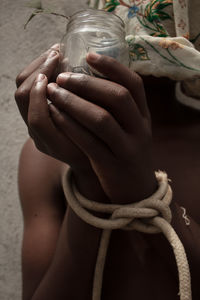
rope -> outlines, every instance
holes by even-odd
[[[63,190],[68,203],[73,210],[82,220],[91,225],[98,228],[103,229],[98,252],[93,282],[93,293],[92,300],[101,300],[101,292],[103,280],[103,274],[109,242],[112,230],[116,229],[131,230],[136,230],[145,233],[153,234],[162,232],[172,246],[175,257],[178,270],[179,280],[179,290],[180,300],[192,300],[191,285],[191,281],[189,267],[185,251],[183,246],[178,236],[170,224],[172,217],[171,211],[169,207],[172,199],[172,190],[168,183],[167,174],[160,171],[155,173],[158,183],[158,190],[150,197],[136,203],[123,205],[107,204],[98,203],[87,199],[78,192],[73,181],[72,170],[69,168],[63,178]],[[92,215],[89,211],[111,214],[109,219],[103,219]]]

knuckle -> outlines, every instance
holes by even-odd
[[[79,78],[79,83],[76,87],[77,90],[78,88],[80,92],[81,90],[87,88],[89,81],[89,76],[85,74],[81,74]],[[72,74],[72,78],[73,80],[73,76]]]
[[[68,111],[69,107],[71,107],[72,103],[71,95],[69,91],[60,91],[60,93],[55,93],[54,96],[55,101],[59,101],[60,105],[61,103],[62,109],[65,111],[63,112]],[[62,98],[62,103],[61,101]],[[60,116],[61,118],[61,115]]]
[[[81,74],[80,79],[81,84],[83,84],[87,83],[89,78],[88,79],[88,75],[84,74]],[[72,76],[73,78],[73,75]]]
[[[100,112],[96,118],[95,127],[95,128],[97,131],[101,131],[102,129],[106,129],[109,125],[111,120],[111,116],[110,115],[107,111],[104,110]]]
[[[59,97],[62,97],[63,98],[63,102],[66,107],[67,108],[70,103],[71,105],[72,100],[71,97],[72,95],[70,91],[66,90],[61,90],[63,91],[60,91],[56,93],[55,94],[55,98],[58,100]]]
[[[28,98],[29,90],[25,87],[21,86],[16,90],[15,94],[15,98],[17,102],[18,101],[25,99],[27,96]]]
[[[130,93],[127,88],[126,88],[122,86],[118,88],[115,93],[116,93],[116,97],[120,100],[123,100],[123,102],[125,98],[127,101],[130,97]]]
[[[15,99],[18,103],[19,99],[20,101],[22,97],[21,93],[21,90],[19,89],[18,88],[15,92]]]
[[[14,96],[16,101],[18,101],[21,97],[19,90],[18,88],[15,92],[15,95]]]
[[[25,77],[22,71],[16,78],[16,86],[19,87],[23,82],[26,78]]]
[[[19,75],[18,73],[18,76],[16,78],[16,86],[18,87],[26,80],[28,76],[27,71],[25,68]]]

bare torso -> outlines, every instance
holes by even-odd
[[[174,200],[180,205],[185,207],[188,215],[200,224],[200,205],[199,201],[200,187],[199,181],[200,175],[200,114],[187,110],[176,103],[173,99],[173,86],[170,82],[168,89],[166,86],[155,87],[147,86],[147,93],[152,96],[148,100],[152,116],[153,138],[153,151],[155,170],[160,169],[166,171],[171,179],[174,196]],[[127,299],[178,300],[178,289],[177,272],[172,251],[168,243],[161,235],[149,236],[135,232],[123,234],[119,231],[113,232],[108,253],[104,276],[103,295],[103,300],[112,299],[118,300]],[[65,200],[62,194],[60,181],[61,177],[67,166],[41,154],[35,148],[32,158],[37,160],[42,155],[43,160],[47,159],[50,164],[57,170],[59,176],[52,176],[51,172],[44,183],[38,188],[46,190],[51,186],[57,186],[56,204],[60,212],[60,225],[64,214],[65,204]],[[192,267],[193,289],[197,290],[198,274],[195,265],[200,260],[197,256],[190,260]],[[128,242],[128,235],[133,234],[135,241],[134,245]],[[161,247],[159,252],[159,246],[154,246],[158,243]],[[189,249],[193,252],[194,245]],[[34,147],[30,141],[29,147]],[[119,258],[119,248],[121,254]],[[161,251],[165,249],[165,254]],[[171,259],[166,258],[169,255]],[[196,256],[195,252],[192,256]]]
[[[187,213],[196,223],[200,224],[200,200],[199,200],[200,188],[200,113],[188,109],[177,103],[174,97],[174,84],[166,80],[161,81],[161,86],[154,85],[154,81],[146,85],[147,95],[150,95],[148,101],[152,117],[153,145],[153,153],[155,170],[165,170],[171,180],[171,184],[173,191],[173,198],[179,205],[184,207]],[[110,286],[112,290],[113,299],[146,299],[155,299],[172,300],[179,299],[178,292],[178,276],[173,253],[171,247],[163,236],[160,235],[148,236],[144,234],[132,233],[126,233],[135,235],[135,244],[128,244],[128,238],[124,237],[124,243],[119,243],[119,232],[113,234],[107,262],[108,270],[105,274],[105,288],[108,295],[105,299],[109,299]],[[198,299],[200,295],[198,283],[200,259],[198,253],[195,249],[200,247],[200,240],[194,239],[194,244],[184,244],[190,265],[192,277],[193,299]],[[120,247],[122,254],[120,258],[116,256]],[[182,218],[183,211],[180,211],[178,217]],[[138,258],[131,261],[131,255]],[[116,288],[119,285],[124,287],[120,289]],[[128,294],[123,294],[125,290]],[[130,277],[130,281],[126,280]]]

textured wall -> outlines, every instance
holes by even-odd
[[[0,177],[0,275],[0,300],[17,300],[21,299],[21,279],[20,252],[23,224],[17,189],[17,173],[18,159],[21,147],[27,137],[27,130],[19,114],[15,104],[13,95],[15,90],[15,78],[18,72],[29,62],[43,51],[53,44],[58,42],[65,29],[65,20],[51,16],[37,16],[28,27],[26,31],[23,30],[23,25],[27,19],[31,11],[23,5],[29,1],[16,0],[1,0],[0,7]],[[69,15],[75,11],[80,9],[86,7],[86,0],[45,0],[43,5],[53,7],[56,11],[60,11]]]

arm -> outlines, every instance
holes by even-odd
[[[65,113],[61,116],[58,111],[54,110],[53,118],[60,129],[65,131],[65,124],[68,129],[67,133],[72,139],[90,159],[94,171],[97,175],[105,192],[114,203],[124,203],[138,201],[152,193],[155,188],[155,184],[152,180],[151,173],[152,169],[147,169],[142,171],[142,178],[140,182],[140,172],[142,169],[142,162],[148,167],[149,161],[140,160],[140,156],[137,156],[137,152],[134,152],[131,143],[129,143],[129,148],[132,152],[132,158],[138,161],[141,168],[137,169],[137,162],[131,170],[131,174],[129,167],[132,162],[126,148],[127,142],[120,134],[120,130],[116,129],[112,117],[114,117],[125,131],[131,135],[132,131],[131,125],[140,132],[143,138],[147,132],[143,131],[143,125],[141,120],[137,120],[137,114],[135,109],[127,105],[129,98],[128,90],[131,94],[141,114],[148,124],[148,114],[146,109],[144,97],[142,97],[142,88],[140,80],[132,74],[130,74],[120,66],[120,72],[117,63],[111,65],[112,59],[100,57],[91,63],[98,71],[112,80],[111,84],[81,75],[67,74],[60,75],[57,80],[58,86],[52,84],[48,86],[48,91],[54,105],[60,110]],[[200,245],[194,250],[191,248],[195,238],[199,240],[200,229],[198,224],[192,220],[189,229],[185,224],[184,220],[181,216],[181,209],[177,206],[172,206],[173,222],[173,226],[177,232],[186,248],[190,264],[194,283],[198,273],[196,267],[199,260],[198,251]],[[101,145],[94,141],[90,135],[91,131],[97,137],[104,141],[108,147],[113,151],[113,155],[120,160],[112,162],[112,155],[109,156],[106,148],[103,152]],[[100,119],[99,114],[95,112],[95,107],[87,104],[82,102],[78,105],[78,100],[73,94],[88,100],[107,110],[102,113],[100,110]],[[159,241],[160,237],[157,237],[156,249],[166,252],[167,243],[163,243],[163,249],[161,250]],[[83,128],[79,128],[78,124],[72,125],[71,117],[82,124]],[[139,150],[143,159],[146,158],[140,143]],[[169,255],[166,261],[170,262],[173,261],[173,256]],[[120,84],[124,89],[114,86],[113,82]],[[125,168],[116,164],[120,161],[124,164]],[[126,120],[122,117],[125,110]],[[137,146],[137,141],[132,137],[135,143],[134,146]],[[129,111],[132,116],[132,124],[129,115]],[[124,151],[126,154],[126,161],[123,156]],[[114,89],[114,96],[112,102],[112,93]],[[131,188],[129,188],[129,183],[131,179]],[[67,92],[63,91],[62,88],[66,88]],[[149,150],[151,145],[146,144]],[[93,80],[96,84],[94,88]],[[89,129],[89,134],[85,129]],[[129,161],[129,166],[125,164]],[[109,177],[111,172],[111,182]],[[144,174],[148,174],[146,179]],[[147,183],[151,183],[149,188]],[[87,114],[88,111],[93,114]],[[124,77],[120,76],[124,73]],[[84,138],[80,137],[80,133]]]
[[[89,297],[88,290],[88,285],[91,286],[91,272],[93,272],[95,251],[96,251],[100,231],[92,228],[79,220],[69,209],[67,214],[64,213],[63,206],[59,204],[57,198],[58,194],[53,187],[50,174],[53,174],[54,182],[60,187],[60,179],[56,171],[55,165],[59,166],[62,163],[44,154],[48,154],[54,156],[52,148],[56,146],[56,156],[60,161],[65,160],[66,153],[70,163],[75,162],[83,171],[88,164],[87,160],[76,146],[68,139],[62,136],[51,123],[48,132],[52,134],[50,138],[52,141],[50,145],[37,134],[37,130],[33,130],[28,126],[29,133],[34,138],[34,142],[41,151],[39,152],[33,145],[33,141],[28,142],[23,149],[20,161],[19,170],[19,180],[20,196],[23,210],[24,220],[24,234],[22,255],[23,273],[23,297],[25,300],[36,299],[56,299],[55,294],[61,293],[60,299],[70,299],[85,298]],[[20,112],[26,124],[29,125],[28,114],[29,107],[30,91],[36,77],[39,72],[43,72],[49,79],[52,78],[53,72],[58,64],[59,58],[57,45],[43,54],[22,71],[17,78],[17,90],[15,96]],[[99,184],[96,184],[96,178],[91,176],[93,187],[93,192],[101,190]],[[70,232],[70,238],[67,233],[73,230],[72,225],[68,226],[68,223],[76,224],[76,232]],[[88,197],[93,198],[90,190],[87,182],[87,188],[89,192]],[[102,190],[97,197],[104,198]],[[74,285],[79,275],[80,277],[74,290]],[[48,115],[44,120],[48,122]],[[85,264],[87,268],[81,268]],[[62,193],[58,192],[61,198]],[[66,259],[66,264],[62,264]],[[35,115],[37,118],[38,111]],[[88,256],[89,253],[93,254]]]
[[[62,189],[60,185],[63,166],[61,162],[43,154],[36,149],[32,140],[30,138],[23,148],[20,159],[19,168],[19,190],[24,219],[24,231],[22,253],[23,293],[23,300],[38,299],[90,299],[93,270],[95,263],[100,231],[87,225],[74,215],[70,208],[65,209],[66,200],[63,196]]]
[[[24,220],[24,230],[22,252],[23,293],[23,299],[31,299],[32,295],[48,268],[54,254],[57,241],[65,210],[65,203],[64,203],[62,190],[60,184],[59,175],[61,168],[61,163],[43,154],[36,149],[32,140],[30,138],[25,144],[22,150],[19,163],[18,183],[19,187],[19,192]]]
[[[92,257],[88,252],[84,259],[84,250],[82,253],[79,248],[84,249],[85,241],[86,236],[89,240],[89,251],[91,251],[91,244],[95,246],[95,244],[91,234],[90,236],[87,228],[85,233],[84,228],[80,223],[75,216],[69,217],[72,221],[71,225],[76,224],[77,241],[74,240],[75,235],[67,230],[67,234],[73,235],[73,241],[71,241],[71,256],[69,252],[69,259],[75,258],[74,264],[72,267],[73,271],[69,270],[69,279],[65,274],[62,263],[62,271],[58,273],[57,268],[60,264],[52,258],[55,254],[56,242],[59,235],[59,228],[61,228],[62,219],[59,215],[60,213],[62,217],[63,210],[59,211],[55,206],[52,212],[54,212],[53,218],[49,213],[50,209],[46,206],[42,205],[47,215],[37,219],[34,223],[25,223],[25,232],[29,233],[24,235],[23,258],[23,271],[24,299],[30,299],[34,291],[37,294],[42,293],[44,287],[43,295],[39,299],[46,299],[46,294],[51,298],[46,291],[46,289],[53,295],[54,291],[57,296],[60,289],[64,293],[63,287],[65,287],[68,281],[72,283],[71,287],[73,287],[75,291],[79,290],[77,283],[80,282],[84,284],[83,279],[86,279],[87,281],[82,291],[88,286],[88,281],[92,283],[92,271],[87,269],[89,261],[87,260]],[[161,236],[149,236],[149,244],[154,244],[158,257],[162,254],[162,268],[164,273],[165,267],[164,268],[165,262],[172,264],[175,276],[177,272],[176,266],[173,265],[173,254],[168,251],[162,251],[167,249],[170,250],[169,246]],[[186,227],[182,218],[180,215],[180,219],[175,219],[181,228],[185,231]],[[198,247],[193,247],[194,244],[199,240],[197,239],[193,241],[190,239],[192,243],[192,247],[189,244],[188,253],[189,255],[192,249],[198,251]],[[51,281],[48,277],[48,273],[51,272],[49,268],[51,261],[54,265],[54,269],[52,266],[52,283],[49,285]],[[81,295],[76,295],[73,290],[70,299],[78,299]],[[192,227],[188,231],[190,237],[191,232],[198,232],[192,223]],[[196,260],[196,279],[198,284],[198,268],[199,262]],[[129,264],[134,258],[135,255],[133,251],[129,257]],[[66,247],[70,240],[65,237],[62,242],[60,238],[60,241],[63,247],[63,241],[66,241]],[[45,235],[42,234],[41,229],[45,226],[48,231],[48,235],[45,229]],[[34,182],[34,178],[30,178],[30,174],[23,174],[31,179],[31,186]],[[134,235],[129,235],[130,239],[134,243],[135,240]],[[56,285],[55,277],[57,279],[59,273],[59,285]],[[40,212],[41,205],[37,202],[37,210]],[[29,147],[27,150],[33,159],[33,156]],[[29,199],[33,205],[37,199]],[[85,294],[89,297],[91,290],[91,286],[90,284],[89,292]],[[55,219],[55,212],[58,211],[58,219]],[[119,248],[118,255],[122,253],[123,249]],[[44,282],[43,284],[43,288],[41,286],[41,281],[46,282],[46,288]],[[77,223],[81,225],[78,233]],[[87,274],[91,276],[91,278],[84,278]],[[53,198],[54,201],[58,202],[59,198]],[[25,184],[29,190],[27,183],[23,181],[22,184]],[[65,254],[57,251],[57,255]],[[124,251],[127,257],[127,251],[125,248]],[[23,172],[25,171],[24,166],[22,163]],[[64,257],[64,255],[62,262],[66,263]],[[64,221],[63,226],[68,225]],[[118,233],[118,239],[122,239]],[[80,273],[82,268],[84,274]],[[21,197],[26,198],[22,194],[21,192]],[[81,254],[83,254],[83,259],[82,261]],[[142,251],[142,247],[140,246],[140,251]],[[193,289],[193,294],[195,293],[195,289]],[[42,197],[41,202],[45,199]],[[123,255],[122,260],[126,257]],[[129,275],[134,278],[133,274]],[[37,191],[39,188],[37,183],[37,185]],[[58,227],[58,231],[54,230]],[[84,240],[80,239],[84,236]],[[60,299],[62,299],[62,295],[60,295]],[[51,299],[55,299],[54,295]],[[30,254],[27,257],[26,253]],[[48,161],[48,167],[50,167]],[[185,240],[183,237],[183,243]],[[49,200],[51,201],[51,196]],[[94,251],[96,250],[92,247]]]
[[[122,104],[112,113],[117,120],[120,116],[123,129],[130,126],[131,122],[128,116],[129,109],[124,110],[124,118],[121,114],[123,111],[123,104],[133,105],[128,90],[115,85],[115,89],[106,81],[103,86],[106,90],[104,96],[100,93],[102,89],[97,83],[97,79],[84,77],[87,84],[83,85],[81,80],[75,76],[71,76],[69,86],[69,75],[67,78],[67,90],[72,92],[72,96],[66,89],[65,82],[58,82],[63,87],[59,96],[60,89],[56,86],[53,92],[48,89],[49,96],[57,110],[51,111],[51,119],[47,116],[46,91],[47,81],[45,78],[37,84],[32,87],[31,92],[29,108],[28,124],[36,139],[39,135],[39,140],[46,141],[47,148],[52,151],[51,155],[60,157],[60,149],[63,149],[62,156],[66,160],[67,147],[65,148],[63,143],[59,144],[56,133],[59,132],[63,138],[63,142],[68,139],[88,158],[92,166],[93,174],[89,179],[95,182],[98,178],[97,188],[93,194],[87,183],[86,187],[84,181],[88,181],[88,174],[85,173],[85,167],[78,173],[78,188],[86,197],[96,200],[99,198],[105,201],[109,200],[120,203],[137,201],[151,194],[156,188],[151,164],[149,164],[148,156],[141,153],[141,149],[146,150],[143,143],[149,141],[149,126],[149,117],[145,102],[140,102],[142,96],[137,88],[138,82],[127,71],[123,75],[127,73],[131,83],[137,82],[137,84],[129,87],[134,93],[134,98],[140,111],[145,115],[144,119],[134,117],[134,123],[129,133],[125,137],[130,138],[133,129],[136,128],[142,130],[139,135],[140,139],[135,140],[137,147],[133,147],[130,140],[126,150],[131,150],[139,151],[139,164],[131,159],[135,156],[129,152],[130,158],[124,150],[120,153],[120,145],[126,145],[118,141],[118,146],[114,150],[115,154],[121,155],[122,163],[118,160],[108,159],[104,159],[109,152],[103,151],[99,151],[98,147],[101,143],[94,144],[94,135],[99,138],[99,134],[102,134],[101,139],[105,142],[109,142],[107,133],[109,132],[112,141],[117,142],[115,133],[105,129],[113,129],[113,122],[108,123],[110,114],[98,115],[105,118],[98,119],[86,118],[84,122],[84,116],[79,109],[83,109],[84,114],[89,111],[94,113],[88,117],[95,116],[97,107],[105,107],[102,101],[99,105],[99,101],[107,100],[109,107],[106,107],[110,112],[117,107],[112,104]],[[36,290],[33,299],[44,299],[60,293],[60,297],[72,299],[76,296],[76,292],[80,292],[82,297],[89,297],[89,291],[91,291],[91,283],[99,240],[100,231],[93,228],[85,224],[69,210],[68,214],[66,214],[58,241],[55,254],[48,270]],[[89,105],[90,102],[85,103],[83,99],[74,96],[84,91],[85,97],[89,96],[96,101],[95,110],[92,111],[84,108],[83,104]],[[115,77],[110,79],[121,85],[117,71],[116,69],[114,73],[111,67],[118,64],[110,64],[111,70]],[[48,122],[53,120],[55,128],[50,140],[49,136],[49,126]],[[84,129],[89,127],[93,134],[91,139],[88,139],[87,131]],[[123,244],[118,250],[118,255],[123,250],[127,253],[126,244]],[[127,235],[134,245],[135,239],[134,232]],[[79,123],[86,122],[82,129],[76,124],[76,117],[78,117]],[[94,87],[99,91],[94,94],[102,96],[96,98],[92,95]],[[132,265],[134,265],[135,258],[130,254]],[[73,290],[75,281],[78,277],[76,286],[75,295]],[[132,273],[126,276],[130,279],[135,271],[133,267]],[[99,71],[104,73],[100,66],[104,64],[99,62]],[[127,79],[124,75],[124,85],[126,87]],[[51,140],[55,143],[57,147],[53,148]],[[81,138],[80,133],[83,133],[86,139]],[[79,269],[82,264],[86,270]],[[77,100],[80,105],[73,105]],[[95,120],[100,121],[95,127]],[[78,270],[76,264],[77,260],[79,263]],[[87,176],[80,176],[83,169],[83,174]],[[39,112],[39,115],[34,114],[33,112]],[[106,67],[108,74],[110,68]],[[141,146],[138,142],[142,142],[143,148]],[[73,161],[70,156],[71,166]],[[75,166],[74,170],[75,174],[77,170]],[[117,185],[117,181],[123,184]],[[136,179],[133,184],[132,178]],[[169,255],[168,260],[173,258]],[[59,110],[65,112],[60,114]],[[130,166],[135,167],[134,171]],[[166,244],[163,247],[165,252]],[[67,98],[67,103],[63,100]],[[91,122],[88,126],[87,122]],[[81,144],[86,142],[89,144]],[[138,167],[142,165],[142,169]],[[156,243],[157,247],[160,243]],[[72,120],[69,115],[73,117]],[[96,153],[100,155],[95,156]],[[116,114],[120,111],[119,115]],[[37,116],[37,118],[31,118]]]

